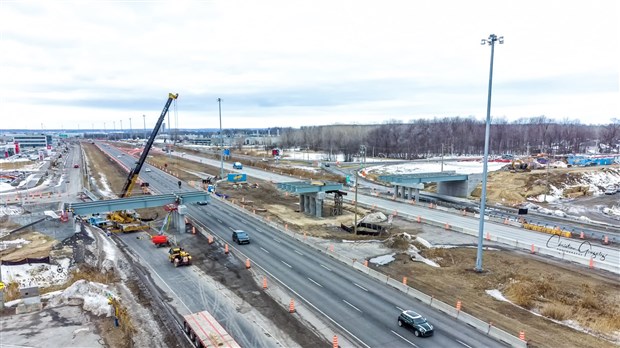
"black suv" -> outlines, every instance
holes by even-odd
[[[426,318],[415,312],[410,310],[405,310],[399,315],[398,320],[398,325],[402,327],[403,326],[410,326],[414,331],[414,335],[418,337],[421,336],[423,337],[432,336],[434,332],[434,328],[431,324],[427,322]]]
[[[234,232],[233,230],[232,238],[233,242],[235,242],[239,244],[248,244],[250,243],[250,239],[248,234],[244,231],[240,230],[235,230]]]

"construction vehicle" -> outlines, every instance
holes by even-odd
[[[136,166],[130,171],[119,198],[126,198],[130,196],[133,188],[138,179],[140,171],[144,164],[158,132],[161,127],[172,101],[177,99],[178,94],[169,93],[168,99],[154,128],[139,159],[136,163]],[[125,211],[116,211],[107,215],[108,220],[112,221],[114,225],[112,232],[133,232],[148,229],[147,225],[142,224],[137,214]],[[148,190],[148,183],[143,183],[141,184],[143,191]]]
[[[140,172],[147,158],[149,152],[152,146],[158,132],[162,125],[171,103],[178,98],[178,94],[169,93],[169,97],[153,130],[138,161],[136,162],[136,166],[131,170],[129,174],[126,182],[121,192],[121,198],[125,198],[130,196],[133,188],[138,178]]]
[[[166,235],[154,235],[156,236],[152,236],[151,239],[153,243],[157,248],[165,246],[168,247],[170,247],[170,242],[167,237]]]
[[[217,321],[208,311],[203,311],[186,315],[183,316],[183,329],[195,347],[206,348],[217,347],[240,348],[240,346],[234,339]]]
[[[168,257],[170,262],[174,264],[175,268],[176,267],[184,265],[191,265],[191,262],[192,258],[190,254],[181,247],[173,247],[169,249],[169,253]]]

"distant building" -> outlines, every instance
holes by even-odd
[[[44,148],[48,146],[48,145],[52,146],[52,136],[43,134],[26,134],[22,135],[13,135],[13,142],[19,143],[19,148],[28,148],[26,147],[35,148],[39,148],[43,147]]]

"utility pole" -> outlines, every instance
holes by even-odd
[[[482,252],[484,228],[484,222],[486,203],[487,185],[488,163],[489,140],[490,136],[490,114],[491,104],[492,82],[493,70],[494,48],[496,40],[500,44],[504,43],[503,36],[498,37],[494,34],[491,34],[488,39],[482,39],[480,44],[484,45],[487,44],[491,46],[491,52],[490,67],[488,91],[487,110],[486,121],[484,154],[483,163],[482,192],[480,204],[480,214],[479,229],[476,264],[475,269],[476,272],[482,272]]]
[[[145,115],[143,114],[144,130],[144,139],[146,142],[146,137],[147,135],[146,130]]]
[[[219,115],[220,135],[220,147],[221,145],[220,154],[221,159],[220,174],[220,179],[223,179],[223,173],[224,175],[223,166],[224,147],[223,142],[222,124],[221,111],[221,98],[217,98],[218,103]]]
[[[365,159],[365,155],[366,147],[365,145],[360,145],[360,151],[359,155],[360,167],[359,171],[356,172],[355,179],[356,177],[355,184],[355,189],[354,208],[355,206],[354,213],[354,234],[357,235],[357,217],[358,211],[357,207],[358,201],[358,190],[359,172],[360,171],[363,170],[363,159]]]
[[[444,162],[444,145],[442,142],[441,147],[441,170],[439,171],[443,172]]]
[[[128,136],[132,139],[133,139],[133,135],[132,132],[133,134],[132,125],[132,119],[133,118],[129,117],[130,131],[130,135]]]

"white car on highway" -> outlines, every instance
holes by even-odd
[[[145,171],[146,172],[150,172],[153,171],[149,168],[146,168]]]

